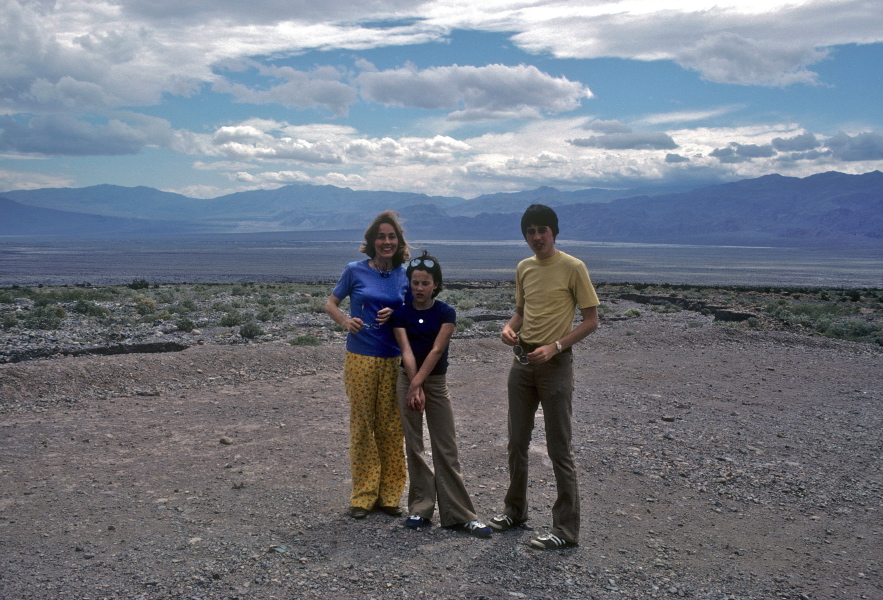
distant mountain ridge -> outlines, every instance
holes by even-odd
[[[520,216],[526,206],[537,201],[555,207],[561,220],[562,238],[609,242],[753,245],[790,245],[883,244],[883,173],[876,171],[859,175],[831,172],[800,178],[773,175],[675,192],[653,189],[639,195],[631,191],[592,189],[564,192],[547,187],[516,193],[489,194],[470,199],[401,192],[359,191],[331,186],[289,185],[277,189],[242,192],[211,199],[196,199],[147,187],[100,186],[12,191],[0,194],[0,235],[52,235],[78,237],[219,233],[290,232],[315,238],[324,232],[361,231],[380,210],[393,209],[400,211],[410,237],[428,239],[511,239],[519,237]]]

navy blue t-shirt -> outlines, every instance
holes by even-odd
[[[416,361],[418,371],[433,347],[436,338],[443,324],[450,323],[456,323],[456,312],[454,308],[436,299],[430,308],[423,310],[414,309],[412,302],[406,303],[394,312],[390,322],[393,328],[404,328]],[[430,375],[446,375],[448,364],[448,348],[446,347],[438,362]]]

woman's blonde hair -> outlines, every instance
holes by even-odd
[[[360,247],[360,252],[364,253],[372,259],[376,257],[376,249],[374,243],[379,231],[379,227],[383,224],[388,224],[392,226],[396,234],[398,241],[398,247],[393,257],[393,266],[398,267],[410,258],[409,246],[404,238],[404,231],[398,219],[398,214],[396,211],[388,210],[379,214],[365,231],[364,240]]]

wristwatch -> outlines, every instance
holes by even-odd
[[[562,351],[562,346],[560,342],[561,341],[557,341],[556,340],[555,345],[558,352],[559,353],[563,352]]]

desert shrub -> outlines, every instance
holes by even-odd
[[[156,311],[156,301],[143,295],[138,295],[133,298],[136,311],[142,316],[150,314]]]
[[[127,286],[132,289],[137,290],[146,289],[150,287],[150,283],[144,279],[135,279]]]
[[[879,324],[856,320],[845,320],[831,325],[826,334],[832,337],[853,341],[875,343],[879,345],[883,345],[883,328]]]
[[[14,312],[3,312],[0,316],[0,326],[4,329],[8,329],[13,327],[18,324],[18,318]]]
[[[222,317],[220,321],[220,325],[226,327],[235,327],[233,326],[241,325],[243,321],[241,313],[235,310],[231,310],[233,311],[228,312]]]
[[[326,301],[324,298],[313,297],[309,299],[308,306],[308,311],[310,312],[319,314],[324,313]],[[343,308],[343,304],[341,304],[341,308]]]
[[[485,307],[489,310],[494,311],[509,311],[514,310],[514,297],[508,300],[504,299],[494,299],[490,300],[485,303]]]
[[[57,303],[57,299],[51,295],[47,294],[38,294],[33,296],[34,306],[39,307],[53,306]]]
[[[317,337],[310,334],[306,334],[295,337],[289,343],[294,346],[318,346],[322,344],[321,340]]]
[[[30,310],[24,320],[24,325],[29,328],[34,329],[52,330],[56,329],[60,326],[62,321],[67,315],[62,307],[55,305],[53,306],[36,306]]]
[[[169,289],[164,290],[158,290],[153,292],[152,296],[156,301],[167,304],[171,304],[175,299],[175,293]]]
[[[273,304],[273,299],[269,293],[263,292],[259,297],[257,301],[259,305],[267,307]]]
[[[181,317],[176,323],[176,328],[180,331],[189,332],[195,329],[195,323],[190,318],[186,317]]]
[[[678,305],[668,302],[664,305],[660,306],[654,306],[650,309],[654,312],[661,313],[675,313],[683,311]]]
[[[473,325],[473,320],[469,318],[458,318],[456,324],[456,329],[459,333],[464,331]]]
[[[260,336],[264,334],[263,330],[261,328],[256,321],[252,321],[250,320],[243,324],[240,328],[239,332],[241,337],[249,339],[253,339]]]
[[[469,298],[463,298],[457,302],[456,309],[464,311],[468,311],[474,309],[476,306],[476,302]]]
[[[494,322],[489,322],[483,327],[484,331],[492,333],[500,332],[502,330],[502,326],[498,323]]]
[[[219,301],[215,301],[211,307],[213,311],[222,312],[229,312],[233,310],[232,304]]]
[[[637,318],[641,316],[641,314],[640,310],[633,308],[632,308],[625,311],[624,316],[627,318]]]
[[[283,318],[283,312],[279,310],[274,306],[265,309],[261,311],[257,314],[257,320],[262,322],[281,321]]]
[[[194,299],[190,298],[186,298],[177,303],[173,308],[173,312],[181,314],[197,311],[199,307]]]
[[[73,308],[74,312],[88,316],[99,317],[106,317],[110,312],[105,308],[100,306],[89,300],[80,299],[75,304]]]

